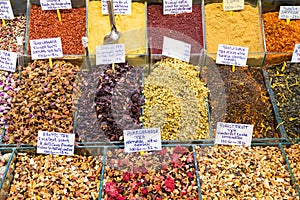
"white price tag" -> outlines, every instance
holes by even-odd
[[[41,3],[42,10],[48,10],[65,9],[72,9],[72,7],[71,0],[40,0],[40,5]]]
[[[295,44],[294,50],[291,62],[294,63],[300,63],[300,44]]]
[[[280,6],[279,15],[279,19],[300,19],[300,6]]]
[[[247,61],[248,53],[249,48],[247,47],[234,46],[230,45],[220,44],[218,46],[218,50],[216,62],[218,64],[232,65],[239,66],[246,66]]]
[[[0,69],[3,70],[13,72],[15,72],[16,68],[16,66],[17,58],[18,54],[14,52],[4,51],[6,50],[0,50]]]
[[[243,10],[244,8],[244,0],[223,0],[223,10],[226,11],[239,10]]]
[[[71,134],[54,132],[42,131],[38,131],[37,153],[47,154],[68,155],[74,155],[74,150],[75,134]]]
[[[131,15],[132,12],[131,7],[131,2],[132,4],[131,0],[115,0],[113,1],[114,9],[114,14],[122,14]],[[102,13],[103,15],[107,15],[108,14],[107,1],[102,1]]]
[[[44,39],[30,40],[31,53],[32,57],[33,60],[40,59],[54,58],[58,58],[63,57],[62,46],[61,42],[61,38],[46,38],[48,39]]]
[[[108,45],[96,46],[96,65],[106,64],[119,63],[125,63],[125,44],[110,44]]]
[[[192,11],[192,0],[163,0],[163,15],[172,14],[189,13],[193,12]]]
[[[14,15],[10,1],[11,0],[0,0],[0,19],[13,19],[14,17]]]
[[[242,124],[228,123],[218,122],[217,125],[215,144],[234,145],[240,145],[251,146],[251,142],[252,138],[253,130],[254,125],[246,124]]]
[[[152,151],[161,150],[161,138],[160,129],[158,128],[148,128],[150,129],[145,129],[125,130],[123,131],[124,135],[125,152],[133,152],[148,151]]]
[[[190,59],[191,45],[181,41],[170,38],[164,36],[163,40],[163,44],[162,55],[181,60],[187,62],[189,62]]]

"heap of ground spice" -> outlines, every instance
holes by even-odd
[[[262,59],[264,55],[264,48],[263,44],[261,23],[259,11],[259,7],[254,7],[250,5],[245,5],[244,10],[233,12],[232,16],[227,12],[223,11],[222,3],[214,3],[205,5],[206,32],[206,37],[207,53],[217,53],[219,43],[220,44],[224,44],[247,47],[249,48],[248,62],[249,62],[249,58],[253,58],[258,59],[257,65],[261,64]],[[255,52],[262,53],[260,54],[251,54]],[[247,63],[250,65],[252,64],[256,65],[256,63]]]
[[[60,22],[58,18],[56,10],[42,10],[40,6],[35,5],[31,5],[29,27],[29,40],[37,39],[50,38],[61,37],[63,52],[63,54],[84,54],[84,49],[82,45],[82,37],[85,37],[86,33],[86,8],[75,8],[71,9],[61,10],[61,17],[62,21]],[[28,47],[28,51],[30,52],[30,47]]]
[[[192,9],[192,13],[183,13],[175,15],[163,15],[163,5],[154,4],[147,7],[147,13],[148,39],[152,54],[162,54],[163,37],[165,36],[188,43],[192,45],[191,50],[192,53],[199,53],[203,47],[203,41],[202,18],[201,5],[193,5]]]

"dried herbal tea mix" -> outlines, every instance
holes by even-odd
[[[288,147],[285,147],[284,149],[288,158],[290,165],[292,169],[294,175],[296,179],[298,186],[300,185],[300,164],[299,166],[300,158],[300,143],[296,144],[294,144]]]
[[[76,155],[72,156],[42,155],[33,155],[25,153],[18,153],[16,161],[13,179],[7,199],[9,200],[18,199],[92,199],[98,199],[100,179],[102,164],[101,162],[102,158],[101,156],[84,156]]]
[[[96,110],[98,120],[101,129],[104,133],[106,138],[112,141],[118,141],[123,140],[123,130],[137,129],[142,127],[139,118],[141,117],[143,101],[142,94],[142,75],[143,71],[139,68],[126,63],[116,64],[113,70],[112,65],[106,65],[101,67],[105,70],[99,75],[98,85],[95,98]]]
[[[285,63],[266,67],[268,73],[271,86],[275,94],[276,99],[279,110],[280,115],[283,121],[283,124],[288,137],[296,138],[300,138],[300,77],[300,64]]]
[[[0,25],[0,49],[3,50],[24,53],[23,50],[23,44],[20,46],[18,46],[17,41],[17,37],[23,37],[23,43],[25,39],[26,21],[26,17],[24,16],[17,16],[13,19],[9,20],[5,20],[6,26]]]
[[[197,184],[193,153],[188,148],[181,146],[174,147],[163,147],[161,151],[146,152],[140,153],[124,153],[124,149],[112,149],[107,151],[107,161],[105,166],[103,192],[103,199],[118,199],[122,200],[131,199],[151,199],[155,200],[170,199],[188,199],[192,200],[199,199],[198,188]]]
[[[148,128],[159,127],[161,132],[161,136],[163,140],[196,140],[206,138],[208,138],[209,127],[208,120],[208,110],[206,104],[209,92],[203,81],[200,80],[199,75],[200,75],[199,68],[190,64],[174,59],[166,59],[156,63],[153,67],[155,67],[145,79],[143,90],[144,98],[145,96],[144,113],[142,119],[144,123],[144,127]]]
[[[206,77],[207,84],[212,94],[214,89],[224,88],[223,93],[218,93],[211,97],[210,98],[210,102],[212,113],[211,118],[213,130],[214,130],[219,119],[225,122],[233,123],[252,124],[254,125],[253,137],[258,138],[270,138],[279,137],[279,130],[276,129],[276,123],[272,106],[265,84],[261,69],[257,69],[249,67],[237,67],[235,72],[232,73],[231,66],[217,65],[215,71],[211,71],[209,67],[204,68],[203,77]],[[222,104],[217,103],[222,96],[222,95],[227,99]],[[224,116],[220,117],[218,112],[221,108],[225,110]]]
[[[165,36],[191,44],[191,53],[200,53],[203,47],[203,39],[202,20],[202,16],[201,5],[193,5],[191,13],[183,13],[175,15],[163,15],[163,6],[158,4],[150,4],[147,8],[147,16],[148,38],[152,54],[162,54],[163,37]]]
[[[197,159],[200,178],[201,178],[201,193],[203,199],[287,199],[300,199],[294,185],[281,150],[277,147],[273,147],[269,146],[265,147],[260,146],[254,147],[226,146],[216,146],[210,147],[196,148]]]
[[[39,60],[26,67],[24,71],[22,71],[21,79],[17,82],[16,86],[18,89],[16,93],[12,98],[12,106],[11,110],[8,114],[8,131],[3,139],[5,143],[14,144],[18,143],[33,144],[37,144],[37,136],[39,130],[60,132],[65,133],[72,133],[73,127],[73,112],[74,114],[72,94],[73,96],[73,86],[79,67],[63,61],[54,61],[51,69],[48,61]]]
[[[295,44],[300,43],[300,20],[296,19],[290,20],[289,24],[285,19],[279,19],[279,12],[269,12],[263,14],[264,28],[266,44],[267,52],[285,52],[285,53],[289,52],[291,54],[267,54],[267,62],[277,63],[281,62],[285,60],[290,60],[294,49]]]

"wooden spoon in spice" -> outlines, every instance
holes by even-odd
[[[111,31],[104,37],[104,39],[103,43],[106,44],[114,44],[118,43],[119,40],[122,34],[117,29],[115,24],[114,11],[113,0],[107,0],[107,5],[109,17],[111,27]]]

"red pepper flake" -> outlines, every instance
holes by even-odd
[[[148,192],[147,188],[141,188],[141,190],[142,194],[146,196],[148,193]]]
[[[175,181],[169,176],[168,176],[164,183],[164,189],[168,192],[172,192],[175,188]]]

